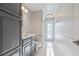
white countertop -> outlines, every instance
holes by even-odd
[[[42,35],[42,33],[40,33],[28,34],[23,33],[22,35],[22,39],[29,38],[30,37],[34,37],[40,35]]]
[[[22,39],[27,39],[25,38],[33,37],[35,35],[33,34],[24,34],[26,35],[22,35]]]

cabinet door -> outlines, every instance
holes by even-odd
[[[5,52],[14,48],[18,46],[19,46],[20,32],[20,28],[19,24],[20,26],[20,22],[19,18],[16,17],[8,14],[4,12],[1,12],[0,10],[0,20],[4,21],[3,22],[3,29],[2,27],[3,31],[3,36],[2,37],[3,41],[2,39],[3,43],[2,41],[3,49],[2,53],[3,52]]]
[[[31,51],[30,50],[30,44],[27,46],[28,45],[24,46],[23,47],[23,56],[30,56]]]
[[[34,56],[34,53],[36,53],[36,47],[35,46],[37,45],[33,44],[32,43],[31,50],[31,56]]]
[[[14,47],[19,46],[19,22],[14,20],[17,18],[10,20],[12,19],[6,18],[4,16],[3,21],[3,51],[5,51]]]
[[[2,21],[0,16],[0,54],[2,51]]]

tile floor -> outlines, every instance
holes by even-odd
[[[55,40],[53,43],[53,44],[49,42],[47,43],[47,47],[45,48],[40,48],[35,54],[35,56],[79,56],[79,46],[77,46],[73,43],[72,42],[72,41],[62,39],[60,40]]]
[[[72,41],[64,39],[60,39],[62,40],[55,40],[53,43],[53,48],[55,57],[56,56],[79,56],[79,46],[76,46]]]
[[[35,51],[34,56],[45,56],[46,54],[46,49],[42,47],[37,50],[39,51]]]

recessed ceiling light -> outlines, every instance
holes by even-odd
[[[49,17],[53,15],[51,14],[46,15],[49,16]]]

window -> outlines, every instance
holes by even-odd
[[[47,30],[48,28],[47,32],[48,30],[47,37],[48,39],[52,39],[52,24],[49,24],[48,22]]]

